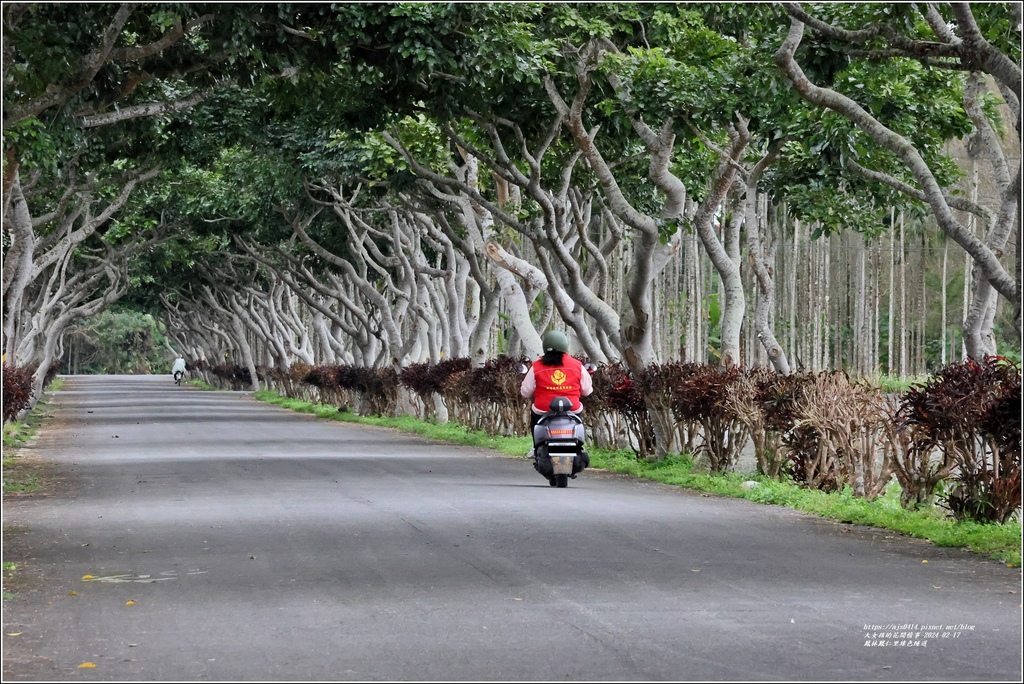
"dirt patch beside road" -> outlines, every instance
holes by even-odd
[[[44,544],[46,540],[36,538],[31,528],[19,523],[21,511],[34,502],[59,498],[73,498],[77,491],[71,471],[67,466],[37,457],[38,448],[46,433],[67,423],[52,416],[47,416],[47,424],[23,446],[5,449],[3,467],[3,504],[2,553],[4,564],[2,588],[3,598],[2,676],[4,681],[24,680],[43,681],[60,679],[61,674],[53,659],[40,655],[42,638],[29,624],[48,602],[39,595],[54,589],[43,575],[41,567],[32,562],[33,548]]]

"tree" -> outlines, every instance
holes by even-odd
[[[915,60],[928,68],[962,70],[993,76],[1013,112],[1015,129],[1020,136],[1020,103],[1021,79],[1019,42],[993,42],[988,39],[1001,22],[1020,27],[1020,5],[979,8],[978,15],[967,3],[952,3],[944,16],[936,6],[904,6],[895,16],[880,18],[858,8],[839,11],[832,21],[819,19],[796,4],[784,4],[791,17],[790,33],[776,54],[776,61],[801,95],[815,105],[833,110],[853,122],[878,146],[898,160],[917,186],[901,179],[897,173],[851,162],[852,169],[926,203],[942,230],[972,256],[980,280],[970,314],[966,317],[964,335],[970,355],[977,358],[996,351],[991,341],[990,288],[994,289],[1014,306],[1016,323],[1020,324],[1020,299],[1019,276],[1015,279],[999,261],[1011,232],[1020,230],[1018,205],[1021,187],[1019,160],[1016,171],[1007,173],[988,132],[988,119],[979,113],[977,96],[981,81],[973,75],[964,94],[965,109],[990,150],[1002,193],[998,211],[988,211],[953,197],[945,189],[926,150],[922,150],[855,99],[833,87],[814,85],[795,59],[807,25],[827,39],[845,47],[849,57],[888,61]],[[985,237],[977,237],[956,217],[955,208],[985,216],[988,225]],[[845,18],[863,27],[851,30],[841,25]]]

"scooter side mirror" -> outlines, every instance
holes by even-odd
[[[521,363],[517,363],[515,367],[518,373],[522,374],[526,374],[528,372],[528,368],[525,364]]]
[[[597,371],[597,367],[596,365],[591,363],[584,364],[584,368],[588,373],[592,374]]]

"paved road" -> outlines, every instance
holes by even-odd
[[[783,509],[698,494],[588,470],[565,491],[548,487],[525,460],[431,442],[382,429],[323,422],[259,403],[243,395],[176,387],[165,377],[72,377],[55,397],[55,418],[29,453],[59,463],[71,478],[63,495],[4,506],[9,548],[27,549],[29,584],[3,603],[5,635],[5,681],[10,680],[768,680],[1019,680],[1021,675],[1021,573],[993,561],[890,534],[832,523]],[[907,638],[875,633],[911,631],[914,645],[897,645]]]

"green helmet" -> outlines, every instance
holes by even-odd
[[[560,331],[554,330],[546,332],[542,339],[542,345],[545,352],[554,351],[558,351],[564,353],[568,353],[568,340],[565,334]]]

